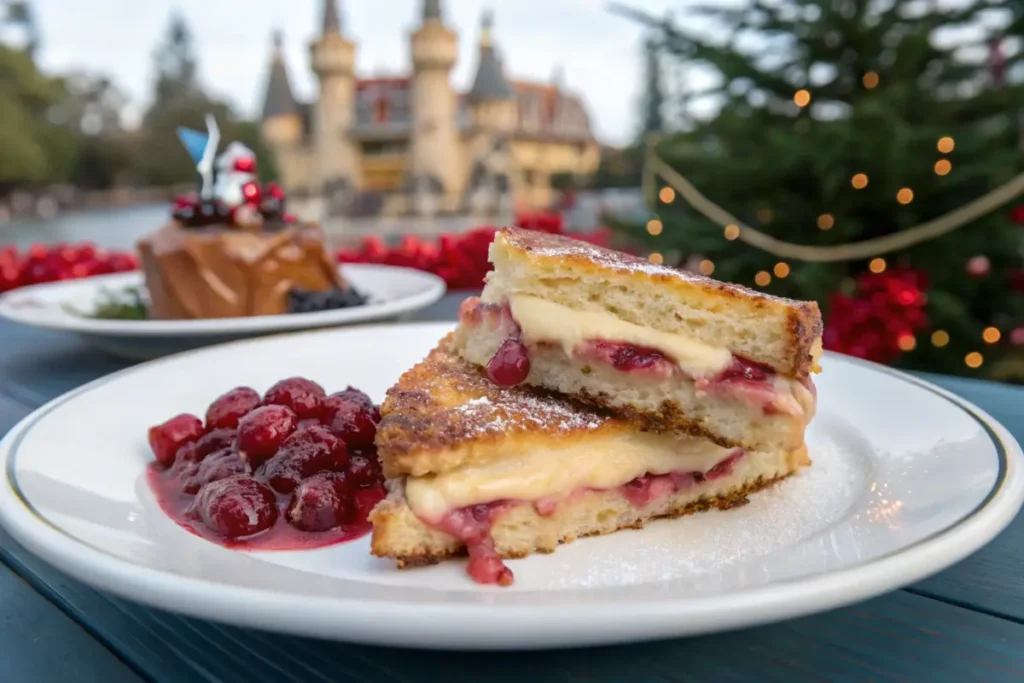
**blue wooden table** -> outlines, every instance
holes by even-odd
[[[537,653],[442,653],[352,646],[245,630],[182,617],[143,607],[91,590],[34,558],[0,530],[0,683],[170,681],[292,682],[441,680],[448,681],[584,681],[588,680],[697,681],[1024,681],[1024,514],[997,539],[974,556],[928,580],[859,605],[793,621],[715,636],[619,647]],[[0,322],[0,434],[37,406],[89,380],[124,367],[123,363],[94,352],[70,335],[39,331]],[[1018,440],[1024,441],[1024,389],[962,379],[931,377],[927,378],[977,404],[1007,426]],[[453,320],[459,298],[452,295],[419,315],[420,319]]]

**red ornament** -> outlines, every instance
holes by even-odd
[[[260,189],[258,184],[254,182],[248,182],[243,185],[242,190],[245,199],[250,203],[256,203],[258,204],[260,196]]]
[[[1016,327],[1010,332],[1008,337],[1011,345],[1018,346],[1024,346],[1024,326],[1020,327]]]
[[[280,185],[275,182],[270,182],[265,185],[265,190],[269,196],[279,200],[285,200],[285,191]]]
[[[969,275],[973,277],[983,277],[988,275],[991,269],[991,263],[987,256],[982,255],[978,255],[968,259],[966,266],[966,270]]]
[[[241,173],[254,174],[256,171],[256,163],[254,158],[250,157],[242,157],[235,160],[234,165],[234,170]]]
[[[1018,225],[1024,225],[1024,205],[1020,205],[1012,209],[1009,216],[1011,221],[1012,222]]]

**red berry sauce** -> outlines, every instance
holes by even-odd
[[[467,572],[477,583],[509,586],[515,577],[495,549],[491,531],[498,518],[512,507],[526,502],[518,500],[499,500],[493,502],[449,510],[439,521],[423,521],[427,524],[464,542],[469,556]],[[637,508],[643,508],[679,491],[731,474],[735,465],[747,452],[739,448],[706,472],[674,472],[660,475],[646,474],[616,488]],[[538,515],[548,517],[554,514],[565,497],[549,496],[531,502]],[[587,488],[571,493],[568,500],[585,493]]]
[[[652,348],[598,339],[585,342],[574,350],[575,355],[584,359],[610,364],[618,371],[644,374],[662,378],[666,378],[680,370],[677,364],[659,351]]]
[[[190,532],[227,547],[251,550],[295,550],[321,547],[361,537],[371,530],[367,515],[385,497],[384,477],[373,443],[380,412],[365,394],[349,387],[335,404],[345,404],[345,420],[336,420],[340,407],[325,408],[331,400],[318,384],[298,377],[276,383],[263,398],[247,387],[236,388],[219,397],[208,409],[205,428],[198,418],[183,414],[150,429],[150,441],[156,460],[150,466],[147,479],[158,502],[168,516]]]

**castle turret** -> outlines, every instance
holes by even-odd
[[[465,190],[466,205],[471,212],[503,216],[509,212],[514,171],[511,150],[511,139],[518,122],[518,105],[516,91],[505,78],[501,62],[493,44],[492,27],[493,17],[487,12],[482,19],[477,71],[471,88],[467,94],[472,120],[472,131],[470,142],[471,167]]]
[[[359,186],[358,167],[355,148],[350,137],[355,107],[355,44],[344,37],[340,11],[335,0],[323,0],[322,25],[321,34],[310,46],[312,68],[320,83],[320,93],[313,112],[313,128],[317,170],[325,193],[336,194]]]
[[[273,48],[269,73],[264,100],[261,122],[261,134],[266,143],[273,149],[278,150],[299,144],[302,137],[302,123],[299,107],[294,97],[283,55],[283,41],[280,31],[275,31],[273,38]]]
[[[450,72],[456,61],[458,50],[456,33],[444,25],[440,0],[424,0],[421,23],[410,37],[413,69],[412,117],[413,131],[408,178],[409,186],[416,197],[416,213],[431,213],[424,195],[435,195],[434,199],[452,196],[461,189],[463,171],[461,159],[456,159],[459,149],[456,125],[456,99],[450,80]]]
[[[467,98],[472,108],[473,123],[475,127],[497,133],[512,133],[516,124],[516,92],[505,78],[501,62],[493,43],[493,16],[489,13],[485,13],[482,19],[478,63],[476,74]]]

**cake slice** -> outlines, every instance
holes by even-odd
[[[639,424],[528,386],[505,388],[493,384],[479,368],[453,354],[451,335],[421,363],[403,375],[384,401],[375,444],[388,481],[389,496],[371,512],[373,554],[395,559],[400,567],[428,564],[469,554],[468,573],[479,582],[508,584],[513,577],[501,559],[554,551],[558,544],[586,536],[639,527],[651,519],[743,504],[748,494],[781,479],[809,462],[805,447],[750,449],[722,446],[694,436],[644,431]]]
[[[798,448],[815,409],[815,390],[810,377],[821,353],[821,319],[817,304],[784,299],[658,265],[636,257],[559,236],[507,227],[498,233],[489,251],[493,267],[481,296],[464,302],[454,344],[460,356],[486,369],[494,381],[506,386],[521,382],[558,392],[597,407],[605,407],[656,430],[681,431],[712,440],[723,446]]]

